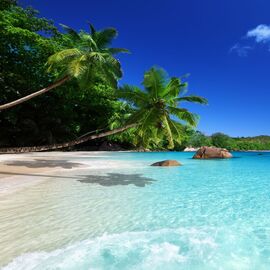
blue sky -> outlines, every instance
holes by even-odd
[[[42,16],[52,19],[56,23],[62,23],[77,29],[87,29],[86,21],[90,21],[98,28],[102,28],[112,26],[118,29],[119,35],[113,46],[128,48],[133,54],[120,56],[124,74],[121,83],[140,84],[144,71],[155,65],[165,68],[170,76],[178,76],[188,73],[192,74],[188,78],[190,92],[208,98],[209,106],[189,105],[184,105],[201,116],[198,128],[207,134],[221,131],[232,136],[248,136],[270,134],[269,113],[270,91],[270,0],[228,0],[224,1],[210,0],[169,0],[165,1],[157,0],[138,0],[134,1],[118,0],[103,0],[89,1],[83,0],[71,1],[57,0],[53,1],[27,0],[20,0],[22,5],[31,5],[40,11]]]

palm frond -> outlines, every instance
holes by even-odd
[[[151,68],[149,71],[145,72],[143,83],[144,86],[147,91],[151,94],[153,98],[157,98],[161,95],[162,95],[163,88],[166,81],[167,76],[165,71],[163,69]]]
[[[95,80],[95,73],[94,69],[95,69],[91,62],[87,61],[87,63],[85,63],[85,68],[81,74],[80,73],[79,85],[81,89],[85,89],[91,87]]]
[[[168,122],[170,126],[173,136],[174,141],[175,141],[180,144],[184,136],[185,132],[184,128],[182,124],[169,118],[168,117]]]
[[[54,54],[49,57],[47,63],[49,72],[53,67],[58,66],[64,64],[69,61],[71,61],[77,57],[81,57],[82,56],[82,52],[78,49],[76,48],[72,48],[74,49],[66,49],[61,51]]]
[[[201,104],[207,105],[208,104],[208,100],[204,98],[199,96],[191,95],[192,96],[187,96],[176,98],[175,101],[180,102],[184,101],[189,102]]]
[[[123,74],[122,73],[121,66],[120,62],[109,54],[107,54],[104,56],[106,63],[106,68],[115,75],[115,77],[119,79],[121,78]]]
[[[98,69],[103,78],[106,78],[106,82],[114,89],[118,88],[117,87],[117,80],[118,78],[113,71],[107,68],[105,64],[103,65],[101,65]]]
[[[98,47],[103,48],[110,45],[113,39],[117,37],[118,33],[116,29],[112,28],[107,28],[105,29],[95,33],[95,41]]]
[[[158,136],[158,132],[157,128],[150,126],[146,131],[145,129],[141,135],[138,134],[141,138],[142,143],[145,148],[149,148],[150,144],[156,144],[160,143],[161,140],[160,139]]]
[[[153,108],[149,110],[145,110],[144,114],[141,117],[140,123],[137,127],[137,133],[139,137],[141,137],[144,146],[147,146],[151,139],[153,139],[156,137],[155,132],[157,130],[156,125],[157,121],[159,121],[159,120],[156,113],[155,108]]]
[[[96,30],[94,26],[93,27],[93,23],[92,25],[89,21],[88,23],[90,28],[90,33],[93,37],[97,31]]]
[[[94,36],[92,36],[84,32],[81,32],[80,35],[81,40],[80,41],[80,46],[84,48],[86,52],[100,52],[100,50],[95,40]]]
[[[168,119],[167,120],[170,126],[172,133],[173,134],[175,135],[173,136],[180,137],[181,137],[183,130],[183,128],[181,124],[173,120],[168,117]]]
[[[150,127],[156,127],[157,125],[158,120],[159,122],[159,117],[155,108],[152,108],[146,111],[145,116],[141,124],[141,128],[142,130],[146,130]]]
[[[106,51],[112,55],[118,54],[121,53],[129,53],[131,52],[127,49],[123,48],[108,48]]]
[[[79,41],[80,39],[80,35],[73,29],[68,26],[64,25],[65,24],[60,24],[60,25],[68,34],[69,35],[71,36],[74,41]]]
[[[117,97],[124,99],[129,102],[133,104],[132,105],[137,107],[140,106],[146,106],[147,102],[148,102],[148,98],[147,94],[139,89],[138,87],[134,86],[126,85],[124,85],[118,89],[116,93]]]
[[[87,58],[90,59],[88,60],[99,65],[102,64],[106,63],[106,59],[105,58],[106,54],[98,52],[91,52],[87,54]]]
[[[180,92],[182,84],[181,83],[180,79],[175,77],[172,77],[169,82],[164,89],[163,94],[162,92],[162,97],[165,98],[169,99],[169,98],[178,96]]]
[[[166,137],[169,143],[168,148],[171,149],[174,147],[173,137],[170,125],[169,126],[168,120],[166,116],[167,115],[163,115],[162,119],[162,123],[163,123],[166,134]]]
[[[86,60],[84,55],[79,58],[77,58],[70,62],[69,66],[68,67],[68,72],[70,76],[77,78],[83,75],[87,68],[87,66],[85,64]]]
[[[192,126],[196,126],[198,121],[198,117],[197,115],[190,112],[186,109],[173,107],[172,106],[168,106],[167,108],[169,113],[176,116],[179,120],[185,121],[187,123]]]
[[[128,124],[131,124],[136,123],[141,124],[144,119],[145,115],[148,111],[147,109],[142,109],[140,110],[135,110],[135,111],[130,117],[127,121]]]

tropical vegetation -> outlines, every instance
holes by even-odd
[[[186,146],[189,146],[197,148],[203,146],[213,146],[218,147],[225,148],[232,151],[235,150],[243,151],[250,150],[270,150],[270,136],[243,137],[231,137],[225,134],[219,132],[215,133],[210,136],[207,136],[201,132],[192,130],[190,132],[188,141],[186,142]]]
[[[127,85],[118,86],[122,75],[121,62],[116,58],[119,53],[128,53],[127,49],[112,47],[112,42],[117,36],[117,30],[113,28],[98,30],[89,22],[88,30],[76,31],[67,26],[63,25],[61,31],[54,25],[53,21],[40,17],[39,12],[31,8],[23,8],[18,5],[16,0],[1,0],[0,5],[0,126],[0,148],[17,151],[47,150],[75,146],[81,143],[83,148],[97,149],[104,140],[116,143],[122,147],[130,149],[137,148],[146,148],[154,150],[167,149],[177,150],[189,146],[214,145],[231,149],[262,148],[269,147],[268,139],[260,139],[260,143],[251,139],[231,138],[225,135],[216,134],[209,137],[195,130],[199,117],[182,106],[184,102],[192,102],[206,105],[206,99],[193,95],[186,95],[188,86],[185,77],[169,77],[163,69],[154,67],[145,72],[142,87]]]
[[[53,84],[43,89],[6,104],[0,105],[0,110],[7,109],[18,105],[35,97],[45,93],[53,89],[74,78],[78,80],[79,87],[84,89],[93,87],[93,84],[99,81],[109,85],[115,88],[117,85],[117,80],[122,77],[121,67],[119,61],[114,57],[117,53],[128,52],[128,50],[121,48],[113,48],[109,47],[112,41],[117,35],[117,31],[113,28],[109,28],[99,31],[96,30],[92,24],[90,24],[90,34],[83,31],[78,33],[69,27],[64,25],[61,26],[67,31],[68,42],[65,43],[67,47],[57,52],[50,56],[47,62],[49,72],[55,70],[58,78]],[[27,46],[27,51],[32,50],[32,47],[26,43],[23,47]],[[10,51],[16,48],[9,48]]]
[[[183,122],[194,128],[197,124],[198,116],[181,107],[180,106],[182,102],[192,102],[202,104],[207,104],[207,99],[194,95],[188,96],[183,95],[187,89],[187,83],[176,77],[169,78],[164,70],[155,68],[151,68],[149,71],[145,72],[143,83],[144,88],[143,90],[135,86],[125,85],[117,91],[118,96],[129,102],[134,111],[128,120],[128,123],[136,123],[136,128],[135,132],[136,136],[136,144],[140,144],[148,148],[160,145],[168,149],[173,149],[175,146],[175,142],[179,145],[182,143],[185,132]],[[173,115],[175,119],[172,118]]]
[[[1,147],[38,145],[51,144],[76,138],[86,132],[108,127],[110,118],[120,109],[121,105],[114,96],[114,88],[110,86],[111,80],[106,80],[99,74],[100,78],[91,84],[91,89],[87,87],[83,88],[78,84],[78,80],[70,80],[53,91],[43,94],[20,105],[0,112],[0,143]],[[16,5],[15,1],[1,1],[0,10],[0,29],[1,33],[0,40],[0,104],[5,104],[33,93],[38,89],[45,88],[61,76],[61,65],[48,73],[48,58],[56,53],[72,47],[73,40],[69,33],[60,33],[50,20],[39,17],[38,12],[30,8],[24,9]]]
[[[112,136],[112,140],[129,143],[129,145],[162,148],[162,147],[173,148],[175,142],[179,143],[185,136],[185,129],[182,123],[170,118],[174,115],[192,126],[196,125],[196,116],[184,109],[178,107],[178,103],[185,100],[206,103],[205,99],[193,96],[184,98],[179,96],[186,87],[186,83],[182,83],[180,79],[174,78],[168,79],[161,69],[152,69],[145,74],[143,92],[128,85],[118,89],[118,81],[122,75],[120,62],[114,57],[119,52],[129,52],[125,49],[111,47],[112,40],[117,36],[117,30],[110,28],[98,31],[89,23],[89,32],[83,31],[77,32],[64,25],[65,33],[61,32],[54,26],[53,22],[38,16],[38,12],[30,8],[25,9],[17,5],[16,1],[6,0],[1,3],[0,25],[1,34],[1,79],[1,89],[0,122],[2,131],[0,137],[1,147],[28,146],[33,146],[37,149],[53,149],[75,145],[94,138],[98,138],[110,135],[130,129],[118,137]],[[144,96],[145,100],[141,101],[134,99],[136,95]],[[151,111],[150,115],[144,116],[146,110]],[[57,87],[57,91],[46,93]],[[45,147],[35,147],[44,144]]]

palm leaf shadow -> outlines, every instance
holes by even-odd
[[[93,184],[100,184],[98,185],[109,187],[109,186],[126,185],[133,185],[137,187],[144,187],[153,183],[155,180],[151,178],[145,177],[143,175],[139,174],[127,174],[113,173],[109,173],[106,175],[84,175],[78,176],[83,179],[78,179],[78,181],[82,183]]]

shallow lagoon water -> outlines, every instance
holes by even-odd
[[[0,265],[5,269],[166,269],[269,269],[270,257],[270,153],[234,153],[234,158],[227,160],[191,160],[192,153],[169,152],[171,153],[109,153],[101,159],[105,163],[112,159],[120,164],[118,168],[87,170],[78,169],[63,173],[0,199]],[[164,159],[178,159],[184,166],[167,168],[149,167],[150,163]],[[75,162],[93,160],[86,156],[74,159]]]

